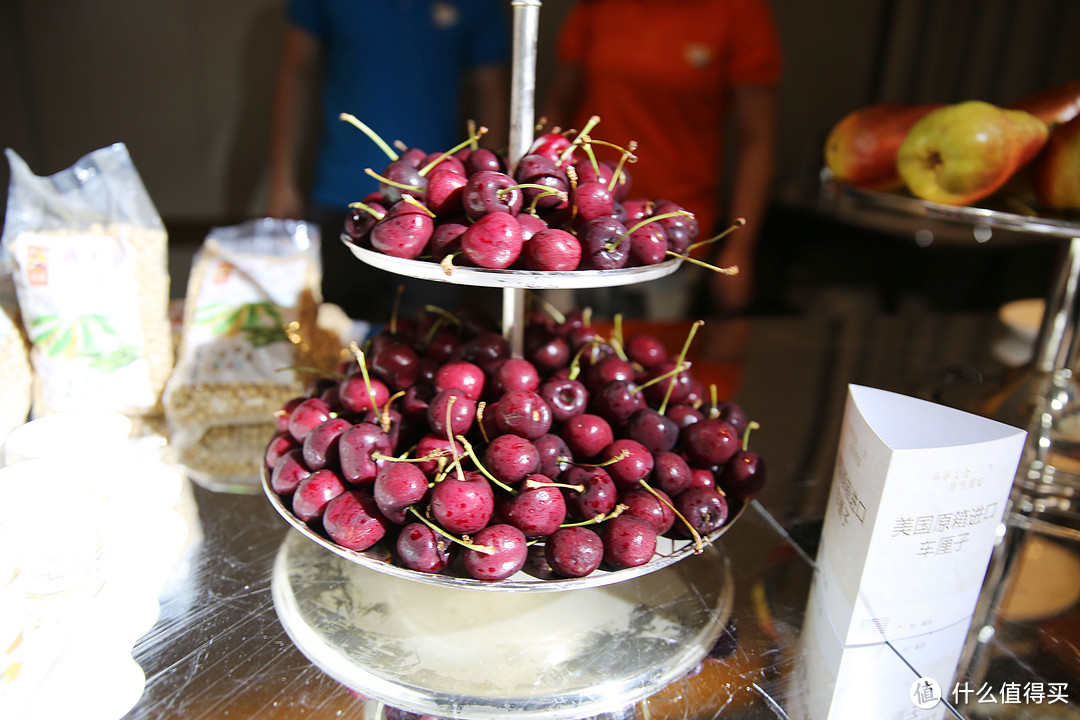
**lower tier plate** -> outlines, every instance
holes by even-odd
[[[709,651],[730,618],[734,590],[728,557],[720,544],[657,572],[615,584],[560,593],[486,593],[464,588],[420,583],[376,571],[326,552],[294,531],[288,533],[277,555],[270,588],[280,621],[298,649],[323,671],[352,690],[391,706],[420,714],[469,719],[565,720],[619,711],[662,689],[694,668]]]

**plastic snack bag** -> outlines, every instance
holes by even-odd
[[[47,177],[36,176],[13,150],[5,151],[12,172],[2,241],[4,252],[11,264],[22,323],[31,344],[30,357],[34,375],[32,416],[90,407],[143,415],[160,411],[160,397],[174,360],[168,313],[169,284],[166,230],[123,144],[119,143],[89,153],[69,168]]]
[[[167,385],[164,403],[170,438],[178,458],[197,482],[212,489],[241,490],[257,483],[262,453],[274,429],[274,414],[289,400],[302,392],[309,376],[297,368],[315,366],[333,370],[341,352],[341,343],[318,328],[321,272],[318,229],[304,222],[263,218],[233,226],[212,229],[194,258],[186,295],[180,347],[175,369]]]
[[[0,405],[0,445],[10,432],[28,420],[31,409],[33,376],[29,358],[29,348],[21,327],[13,286],[9,269],[4,267],[4,262],[0,258],[0,398],[4,398]]]

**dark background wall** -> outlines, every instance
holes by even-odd
[[[282,0],[85,0],[4,0],[0,17],[0,145],[14,148],[39,175],[64,169],[86,152],[116,141],[125,141],[165,223],[178,228],[236,221],[260,214],[265,190],[265,158],[270,90],[282,25]],[[1062,0],[772,0],[787,60],[781,94],[780,157],[774,205],[782,212],[812,207],[817,197],[822,142],[831,125],[851,109],[877,101],[947,102],[976,98],[1004,104],[1034,90],[1080,75],[1080,2]],[[541,10],[537,87],[542,95],[550,79],[555,31],[572,0],[546,0]],[[2,163],[0,181],[7,185],[7,166]]]

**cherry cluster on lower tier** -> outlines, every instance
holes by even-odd
[[[675,202],[631,196],[631,179],[624,163],[600,162],[558,132],[542,135],[510,171],[504,157],[484,148],[465,148],[453,154],[427,154],[412,147],[378,173],[379,189],[351,207],[343,229],[352,243],[390,256],[498,270],[515,269],[546,271],[603,270],[657,264],[675,255],[683,257],[699,235],[695,217]]]
[[[685,363],[654,336],[642,332],[626,338],[604,337],[577,311],[559,323],[538,316],[526,323],[523,357],[511,356],[507,342],[484,313],[464,308],[453,314],[430,310],[416,320],[380,331],[346,364],[281,409],[265,458],[270,486],[295,517],[340,546],[361,552],[381,542],[393,562],[419,572],[440,573],[456,562],[472,579],[500,581],[523,569],[531,545],[541,544],[548,571],[555,577],[584,577],[599,568],[614,570],[642,565],[653,559],[660,535],[697,541],[725,525],[732,511],[760,493],[766,478],[764,460],[746,447],[751,421],[736,402],[714,400]]]

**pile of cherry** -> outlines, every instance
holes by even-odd
[[[540,135],[511,171],[505,158],[490,150],[468,144],[449,152],[429,154],[415,147],[396,152],[379,140],[391,161],[381,172],[367,171],[379,180],[379,189],[351,206],[344,233],[357,245],[397,258],[430,260],[438,263],[500,270],[513,269],[544,271],[604,270],[656,264],[672,257],[684,257],[699,234],[694,216],[674,202],[630,196],[631,178],[625,164],[634,160],[633,147],[623,150],[619,163],[597,160],[589,135],[551,132]],[[367,127],[351,116],[342,116],[370,133]]]
[[[353,350],[355,357],[282,408],[264,458],[271,488],[295,517],[342,548],[379,551],[386,560],[423,573],[453,572],[489,582],[506,579],[523,568],[540,578],[586,576],[598,568],[613,570],[641,565],[653,559],[660,535],[692,541],[699,550],[737,508],[760,492],[765,481],[765,462],[745,446],[753,424],[738,404],[713,398],[715,391],[695,379],[684,357],[699,323],[694,325],[681,352],[673,355],[655,336],[639,332],[623,339],[618,321],[608,338],[600,335],[584,313],[575,312],[558,322],[537,314],[526,322],[523,357],[510,356],[508,344],[485,312],[463,308],[452,314],[432,307],[415,320],[399,320]]]

